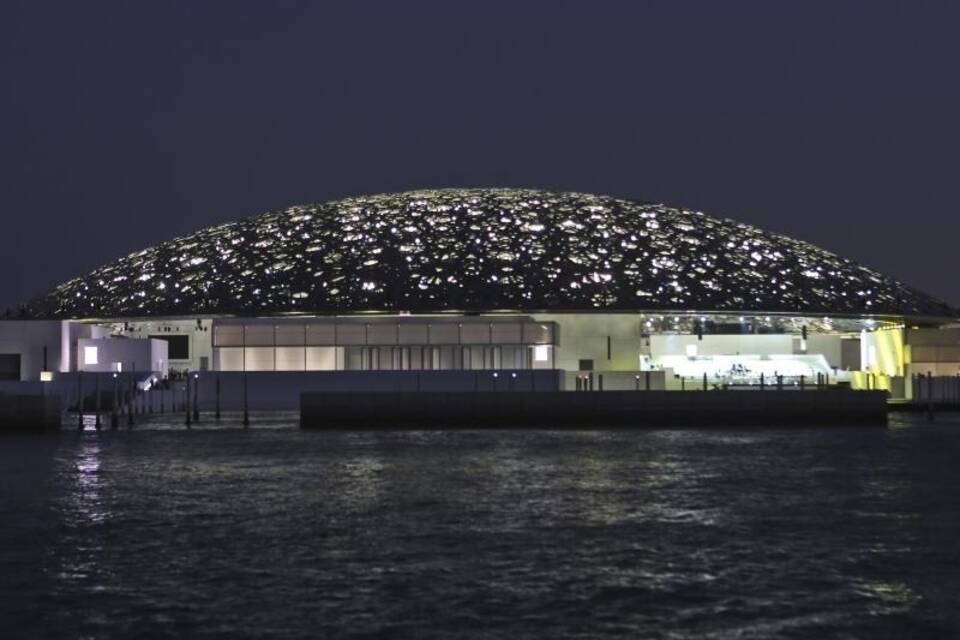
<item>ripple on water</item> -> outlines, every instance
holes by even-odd
[[[447,637],[828,638],[958,637],[960,622],[953,603],[960,583],[960,512],[955,499],[960,483],[960,424],[916,425],[903,418],[893,430],[824,429],[547,432],[543,431],[300,432],[288,416],[273,416],[265,428],[239,429],[237,421],[185,430],[178,422],[155,418],[131,431],[66,432],[52,438],[9,437],[0,448],[3,488],[0,504],[0,621],[7,637]]]

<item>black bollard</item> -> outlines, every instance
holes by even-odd
[[[221,418],[221,405],[220,403],[221,398],[220,394],[221,394],[220,378],[218,373],[215,380],[215,419],[219,422]]]
[[[645,375],[645,389],[646,391],[650,391],[651,387],[651,372],[646,370]]]
[[[604,390],[603,379],[603,374],[601,373],[602,374],[598,374],[598,388],[599,392]]]
[[[702,390],[707,392],[708,388],[708,378],[706,373],[704,371],[702,381]]]
[[[765,387],[765,376],[763,372],[761,372],[760,377],[760,390],[763,391]]]
[[[800,379],[800,390],[803,391],[805,390],[805,375],[801,374]]]
[[[933,386],[933,379],[932,372],[927,372],[927,413],[928,421],[934,421],[934,409]]]

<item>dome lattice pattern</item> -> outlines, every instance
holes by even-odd
[[[64,317],[141,317],[163,315],[384,312],[622,310],[674,310],[942,316],[953,314],[945,304],[872,270],[807,243],[690,210],[594,195],[518,189],[444,189],[352,198],[286,209],[208,228],[140,251],[61,285],[29,306],[31,314]]]

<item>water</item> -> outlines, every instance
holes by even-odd
[[[535,431],[301,432],[283,415],[266,424],[245,431],[232,424],[194,427],[157,423],[117,432],[66,432],[48,437],[0,438],[0,632],[3,638],[247,637],[468,638],[960,638],[960,420],[928,425],[907,416],[888,429],[697,430],[564,432]]]

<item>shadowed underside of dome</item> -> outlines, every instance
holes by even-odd
[[[779,312],[805,314],[862,314],[947,317],[956,314],[947,305],[879,273],[807,243],[685,209],[602,196],[521,189],[444,189],[352,198],[290,208],[208,228],[140,251],[61,285],[28,305],[28,315],[79,318],[178,316],[232,314],[483,311],[626,311]]]

